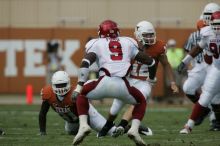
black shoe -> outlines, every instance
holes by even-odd
[[[113,121],[112,123],[106,123],[101,130],[101,132],[100,130],[97,134],[97,137],[100,138],[106,136],[108,132],[114,125]]]
[[[5,133],[1,128],[0,131],[0,135],[5,135]]]
[[[220,122],[215,121],[217,120],[212,120],[212,124],[210,130],[211,131],[220,131]]]

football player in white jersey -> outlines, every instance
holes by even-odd
[[[87,98],[91,99],[114,98],[121,100],[126,103],[135,105],[133,113],[132,122],[131,127],[127,133],[129,138],[134,141],[137,145],[144,146],[146,145],[140,136],[138,130],[140,123],[144,116],[146,105],[146,101],[143,94],[136,88],[132,86],[127,76],[130,70],[131,62],[132,60],[136,60],[148,66],[149,72],[149,82],[154,81],[156,72],[155,61],[151,58],[142,52],[139,52],[138,47],[136,41],[131,38],[127,37],[119,37],[119,30],[117,25],[114,21],[106,20],[100,24],[98,33],[100,38],[89,41],[86,45],[86,52],[80,67],[77,86],[73,93],[73,98],[76,98],[78,113],[79,114],[80,126],[79,130],[73,141],[73,145],[77,145],[83,141],[84,137],[90,133],[90,128],[87,122],[88,118],[88,112],[89,106]],[[87,81],[89,71],[88,67],[95,61],[98,63],[99,69],[99,76],[100,76],[97,80],[93,80]]]
[[[199,97],[197,96],[199,93],[198,89],[202,86],[204,79],[206,75],[206,65],[203,58],[203,54],[202,52],[199,54],[192,60],[190,68],[188,71],[188,77],[183,86],[183,90],[186,95],[193,103],[197,102]],[[187,53],[193,49],[201,39],[200,34],[200,29],[203,27],[205,27],[205,24],[203,20],[198,20],[196,24],[197,26],[197,31],[191,33],[184,47],[184,48]]]
[[[212,57],[207,55],[205,52],[201,52],[191,61],[190,66],[187,72],[188,72],[188,77],[185,81],[183,85],[183,90],[186,96],[194,103],[196,103],[199,99],[199,97],[201,93],[201,86],[203,85],[207,70],[212,61]],[[201,39],[200,33],[200,29],[206,26],[206,25],[202,19],[201,19],[196,22],[197,27],[197,31],[191,33],[184,47],[184,48],[187,53],[193,49]],[[201,124],[205,117],[209,114],[210,110],[211,109],[207,108],[206,111],[203,116],[200,117],[195,123],[195,125],[197,125]],[[204,50],[207,50],[207,48],[204,48]]]
[[[208,107],[208,106],[212,101],[215,96],[220,93],[220,87],[219,89],[220,83],[220,47],[219,49],[220,44],[220,8],[217,4],[217,8],[219,11],[215,11],[211,16],[210,26],[207,26],[202,29],[201,30],[201,39],[197,47],[196,47],[190,51],[188,55],[184,58],[178,69],[180,72],[185,66],[187,64],[198,54],[206,47],[207,47],[211,54],[213,58],[213,62],[209,69],[209,71],[207,75],[206,76],[202,90],[202,93],[198,101],[195,105],[189,120],[187,122],[184,127],[185,128],[180,131],[181,134],[186,134],[190,133],[195,124],[195,121],[203,115],[203,114]],[[217,108],[212,110],[217,110],[215,114],[219,114],[220,113],[220,109],[218,106]],[[218,115],[216,115],[216,119],[218,122]],[[213,103],[216,104],[216,101]]]
[[[173,93],[177,93],[179,89],[178,88],[175,82],[174,74],[173,73],[169,63],[167,59],[166,52],[166,43],[156,37],[156,32],[154,27],[151,22],[147,21],[141,21],[135,26],[135,30],[134,34],[139,46],[140,50],[147,54],[153,58],[154,58],[157,65],[161,63],[165,70],[168,77],[170,81],[171,89]],[[132,69],[130,75],[131,81],[133,82],[133,86],[139,89],[145,97],[148,100],[151,95],[151,90],[152,86],[151,83],[147,82],[146,79],[147,79],[149,74],[147,66],[142,64],[139,62],[133,62],[132,65]],[[116,99],[114,99],[113,103],[110,110],[108,119],[105,125],[102,129],[98,134],[97,136],[100,137],[107,135],[108,130],[110,129],[113,124],[114,121],[121,108],[122,108],[125,103],[120,100]],[[116,137],[127,132],[128,126],[127,126],[129,121],[130,121],[132,116],[133,106],[131,105],[126,111],[123,116],[120,122],[115,131],[113,136]],[[139,127],[139,131],[141,134],[149,136],[153,134],[152,130],[149,128],[142,125]]]

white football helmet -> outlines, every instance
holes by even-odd
[[[69,92],[70,88],[70,78],[68,74],[64,71],[58,71],[54,73],[52,77],[52,88],[54,93],[60,96],[63,96]]]
[[[210,22],[212,13],[213,13],[220,10],[220,6],[218,4],[214,3],[210,3],[206,5],[203,11],[203,19],[206,25],[210,25]]]
[[[150,22],[146,21],[142,21],[140,22],[136,25],[134,34],[137,40],[138,41],[142,43],[144,45],[152,45],[156,43],[156,32],[153,25]]]

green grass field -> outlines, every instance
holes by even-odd
[[[34,105],[30,106],[26,105],[0,105],[0,127],[3,128],[7,135],[0,136],[0,146],[70,146],[72,142],[73,136],[67,135],[64,130],[64,122],[55,112],[50,109],[47,118],[47,136],[42,137],[37,135],[39,131],[38,124],[38,114],[40,106],[38,105]],[[209,123],[207,118],[201,126],[194,128],[192,134],[188,135],[180,135],[179,131],[183,126],[190,112],[190,108],[184,107],[169,107],[156,105],[149,107],[144,119],[143,123],[149,126],[153,131],[155,135],[148,137],[143,137],[146,143],[150,146],[220,146],[220,132],[212,132],[208,131],[209,127]],[[107,137],[100,139],[96,138],[96,132],[92,132],[88,137],[86,137],[81,146],[134,146],[134,143],[125,135],[118,138]],[[98,110],[106,116],[108,110],[108,106],[96,106]]]

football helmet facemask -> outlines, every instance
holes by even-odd
[[[115,22],[111,20],[106,20],[104,21],[99,25],[98,34],[100,38],[107,38],[105,37],[115,38],[119,36],[119,29],[116,22]]]
[[[144,45],[152,45],[156,43],[156,34],[155,30],[153,26],[150,22],[146,21],[142,21],[140,22],[136,25],[134,34],[138,42],[140,42]]]
[[[214,3],[210,3],[206,5],[203,11],[203,19],[206,25],[210,25],[210,22],[212,13],[213,13],[220,10],[220,6],[218,4]]]
[[[58,71],[54,73],[52,77],[52,86],[53,92],[59,96],[63,96],[69,92],[70,90],[70,78],[68,74],[64,71]]]
[[[214,12],[211,17],[211,22],[210,20],[211,27],[215,34],[220,34],[220,11],[216,11],[218,12]]]

